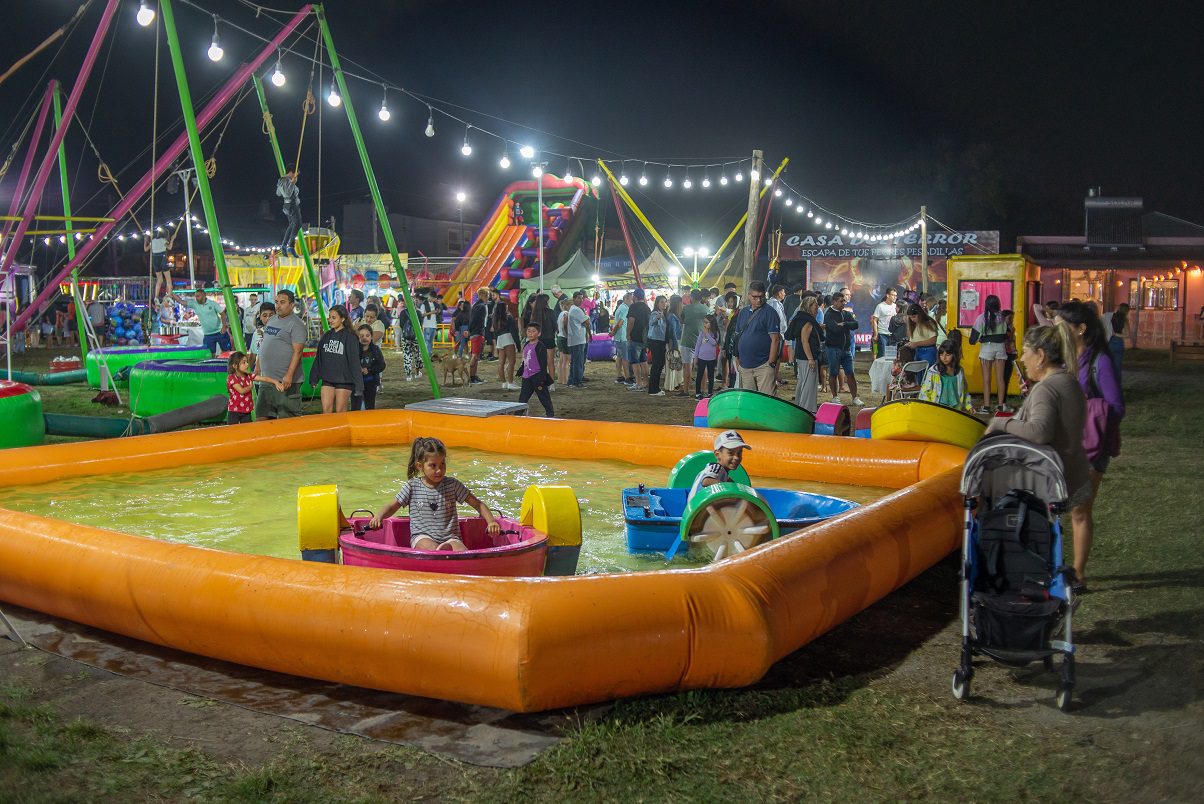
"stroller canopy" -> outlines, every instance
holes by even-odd
[[[964,496],[983,496],[993,501],[1015,489],[1028,491],[1048,504],[1064,504],[1068,498],[1062,461],[1052,448],[1031,443],[1018,437],[1001,433],[986,436],[974,446],[967,456],[962,475],[961,491]]]

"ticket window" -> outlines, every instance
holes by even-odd
[[[987,297],[993,295],[1000,299],[1001,311],[1014,310],[1014,282],[1010,280],[981,281],[977,280],[959,280],[957,292],[958,308],[957,327],[969,330],[984,311]]]

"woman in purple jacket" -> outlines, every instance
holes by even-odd
[[[1103,326],[1093,306],[1082,302],[1069,302],[1059,306],[1057,316],[1070,326],[1076,337],[1078,353],[1078,379],[1087,399],[1104,399],[1109,410],[1108,429],[1118,428],[1125,411],[1122,389]],[[1079,591],[1085,588],[1085,568],[1093,539],[1093,505],[1103,476],[1110,462],[1108,438],[1093,455],[1089,450],[1091,497],[1071,510],[1074,535],[1074,563]],[[1117,433],[1114,443],[1118,449],[1120,439]]]

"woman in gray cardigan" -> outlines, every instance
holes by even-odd
[[[1006,432],[1037,444],[1050,446],[1057,452],[1063,463],[1067,488],[1070,494],[1069,507],[1073,508],[1092,498],[1092,488],[1088,472],[1089,466],[1083,446],[1086,399],[1077,377],[1068,371],[1067,366],[1077,366],[1074,333],[1066,323],[1062,322],[1054,325],[1041,326],[1028,330],[1024,339],[1021,359],[1028,374],[1036,383],[1019,412],[1013,417],[994,417],[987,428],[987,432]],[[1077,530],[1074,541],[1076,559],[1089,548],[1081,544]],[[1074,585],[1082,586],[1085,580],[1080,576]]]

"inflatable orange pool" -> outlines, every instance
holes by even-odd
[[[898,488],[897,493],[819,525],[704,568],[561,578],[500,578],[432,575],[250,556],[171,543],[0,509],[0,600],[157,644],[247,665],[335,682],[522,711],[537,711],[635,695],[753,684],[776,661],[888,594],[958,547],[960,522],[959,471],[965,451],[948,445],[749,432],[748,471],[760,480],[775,477]],[[86,443],[10,449],[0,453],[0,484],[28,485],[137,467],[147,470],[218,462],[300,448],[408,444],[414,435],[431,435],[457,446],[554,458],[587,456],[669,468],[686,452],[709,448],[715,432],[702,428],[509,417],[479,419],[382,409]]]

